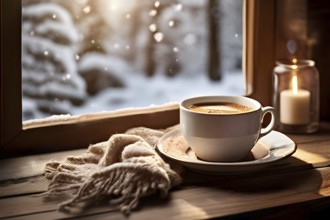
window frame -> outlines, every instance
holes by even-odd
[[[164,128],[179,123],[179,105],[167,105],[163,106],[119,111],[101,115],[95,114],[89,114],[71,118],[63,123],[45,123],[41,126],[22,127],[22,120],[21,58],[21,0],[2,0],[0,6],[1,28],[1,83],[0,98],[1,104],[0,108],[1,118],[1,141],[0,154],[6,156],[13,156],[25,154],[30,154],[72,149],[85,147],[93,143],[107,139],[112,133],[119,133],[136,126],[146,126],[152,128]],[[275,0],[264,1],[260,0],[244,0],[244,11],[243,68],[247,96],[257,99],[264,105],[269,105],[271,101],[271,78],[272,70],[275,60]],[[264,54],[265,49],[270,52]]]
[[[245,0],[244,13],[244,28],[243,69],[243,73],[245,77],[246,96],[256,99],[263,105],[272,105],[272,74],[276,59],[276,4],[276,0],[270,0],[266,1],[258,0]]]

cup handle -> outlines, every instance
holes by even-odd
[[[271,120],[269,124],[268,124],[266,128],[262,128],[260,134],[259,138],[260,138],[271,132],[275,127],[276,126],[277,118],[276,110],[272,107],[268,106],[264,107],[262,107],[262,111],[261,122],[262,123],[264,116],[268,113],[272,114],[271,115]]]

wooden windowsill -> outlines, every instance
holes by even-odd
[[[319,214],[315,210],[321,211],[330,206],[330,158],[329,154],[330,138],[330,123],[321,123],[320,129],[317,133],[306,135],[287,135],[297,143],[297,151],[290,157],[265,170],[249,174],[212,176],[186,171],[184,175],[184,182],[180,187],[173,189],[168,199],[162,200],[157,197],[144,198],[141,203],[139,209],[131,214],[131,219],[152,219],[161,216],[168,219],[190,219],[195,218],[202,219],[228,216],[233,217],[267,217],[267,219],[274,219],[288,216],[302,218]],[[43,192],[47,189],[47,179],[42,175],[45,163],[51,159],[61,160],[69,155],[82,154],[86,149],[74,150],[27,156],[0,160],[1,173],[0,178],[0,218],[9,218],[54,219],[72,217],[57,211],[57,202],[45,201],[43,197],[33,196]],[[125,218],[120,212],[112,210],[109,205],[92,207],[84,213],[77,214],[73,217],[82,217],[86,219]]]

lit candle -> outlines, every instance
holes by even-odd
[[[299,89],[298,84],[297,75],[294,74],[292,78],[291,85],[292,83],[292,88],[288,90],[283,90],[280,94],[280,120],[282,124],[299,125],[308,124],[310,120],[310,92],[306,90]],[[292,69],[296,69],[296,64],[295,68]]]

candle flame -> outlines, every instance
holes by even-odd
[[[293,65],[290,67],[294,70],[296,70],[298,68],[297,65]]]
[[[295,74],[292,78],[292,91],[294,95],[297,95],[298,91],[298,82],[297,77]]]
[[[295,58],[292,59],[293,64],[296,64],[297,63],[297,59]]]

